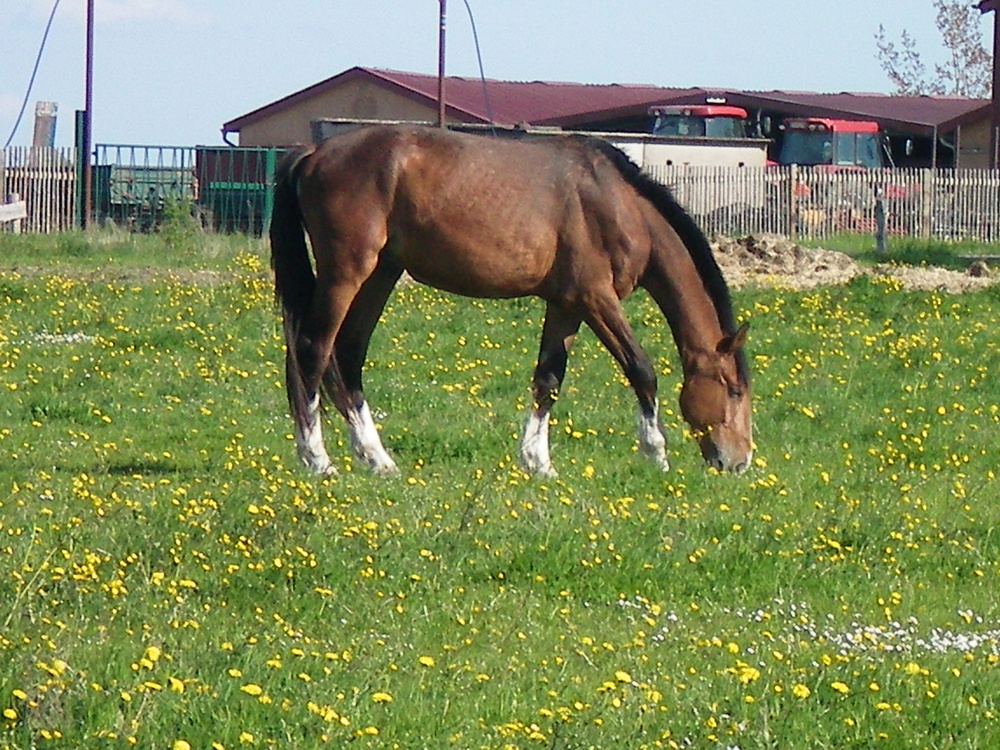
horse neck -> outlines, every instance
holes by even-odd
[[[724,335],[716,307],[689,252],[673,230],[659,234],[660,239],[654,242],[650,262],[642,283],[662,311],[670,326],[685,373],[694,367],[696,359],[704,352],[715,352]]]

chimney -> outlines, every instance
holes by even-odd
[[[37,147],[53,147],[55,143],[56,119],[58,104],[54,102],[37,101],[35,108],[35,120],[32,146]]]

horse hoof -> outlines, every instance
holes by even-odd
[[[558,477],[558,472],[549,464],[542,465],[532,462],[522,461],[521,466],[522,470],[531,475],[543,479],[554,479]]]
[[[336,468],[330,461],[318,461],[305,458],[301,458],[302,462],[311,473],[318,477],[327,477],[339,474]]]
[[[388,464],[381,464],[371,465],[370,468],[373,474],[384,477],[398,477],[401,473],[400,471],[393,461]]]

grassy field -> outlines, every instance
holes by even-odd
[[[341,473],[324,481],[307,476],[295,461],[282,383],[282,347],[262,243],[204,236],[185,231],[173,237],[81,236],[0,239],[0,426],[0,747],[7,748],[502,748],[979,748],[1000,746],[1000,418],[998,290],[960,296],[905,291],[877,277],[808,292],[746,290],[733,293],[740,320],[750,320],[757,450],[754,468],[739,479],[705,470],[677,415],[677,357],[666,324],[642,294],[629,301],[630,320],[658,367],[673,471],[661,475],[635,451],[633,396],[592,334],[581,334],[555,415],[552,454],[560,478],[541,482],[523,475],[513,460],[540,328],[541,303],[462,300],[417,286],[398,289],[372,344],[367,394],[403,476],[386,481],[354,470],[338,420],[328,419],[327,442]]]

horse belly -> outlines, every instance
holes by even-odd
[[[544,282],[552,266],[552,254],[523,248],[516,249],[497,246],[487,248],[454,246],[450,243],[438,241],[399,247],[395,250],[403,266],[414,279],[430,286],[463,296],[504,298],[535,295]]]

